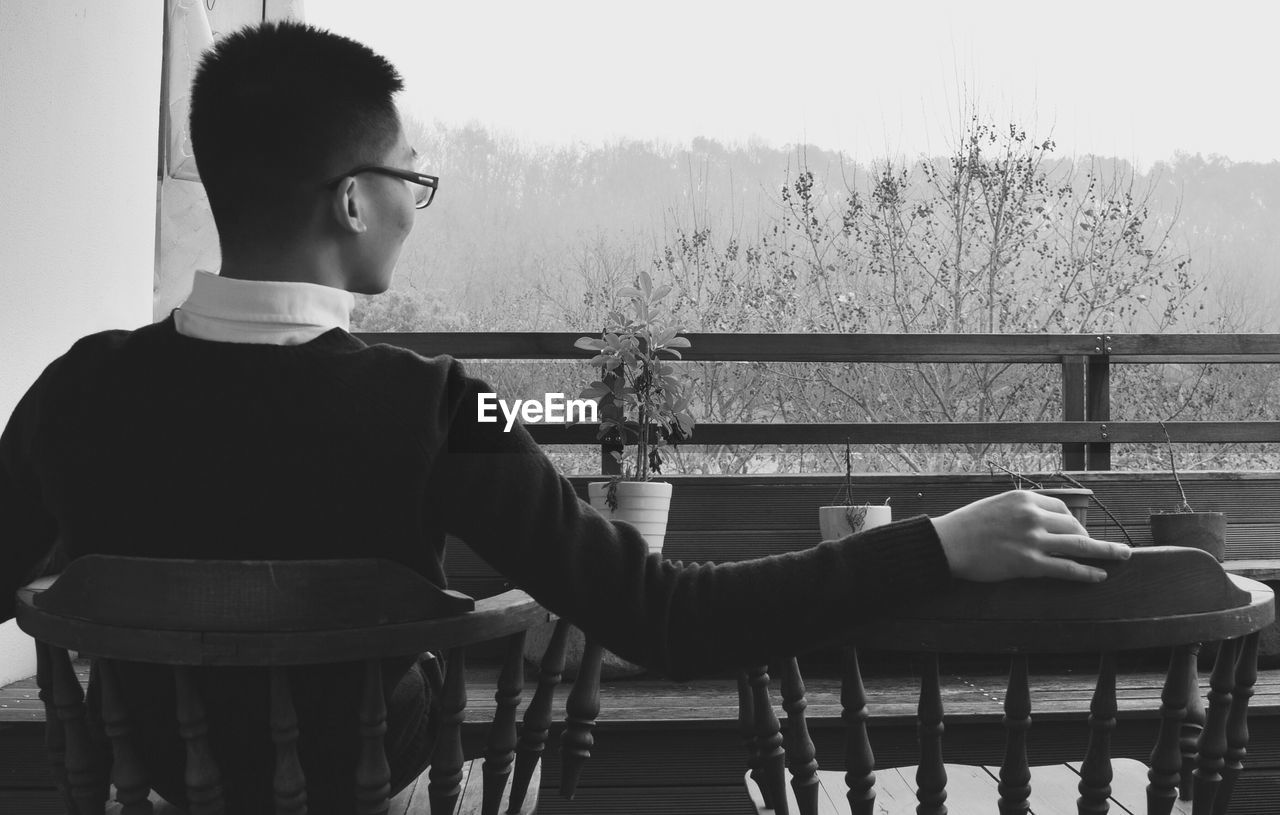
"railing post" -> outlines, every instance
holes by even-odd
[[[1109,422],[1111,417],[1110,392],[1110,370],[1111,336],[1099,334],[1096,338],[1096,353],[1088,358],[1087,368],[1085,417],[1087,421],[1102,422]],[[1087,444],[1086,470],[1111,470],[1111,443],[1104,441]]]
[[[1086,357],[1082,355],[1063,355],[1062,360],[1062,417],[1064,421],[1084,421],[1086,414]],[[1062,448],[1062,469],[1069,471],[1079,471],[1087,468],[1086,459],[1087,444],[1082,443],[1063,443]]]

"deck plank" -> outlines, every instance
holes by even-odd
[[[718,677],[689,682],[676,682],[653,676],[604,683],[600,721],[687,721],[735,719],[737,713],[737,685],[733,677]],[[944,672],[941,689],[946,716],[1002,716],[1006,676],[989,669],[982,673]],[[1097,677],[1089,670],[1073,670],[1066,672],[1031,674],[1032,716],[1086,713]],[[915,716],[919,680],[910,674],[864,677],[871,716]],[[1117,678],[1117,698],[1120,711],[1156,711],[1164,681],[1164,670],[1123,671]],[[831,668],[805,668],[807,716],[813,719],[840,717],[839,678]],[[25,678],[0,689],[0,722],[43,721],[44,715],[34,678]],[[493,715],[495,665],[468,666],[467,720],[482,721]],[[1250,707],[1255,714],[1280,712],[1280,669],[1261,670]],[[88,660],[76,660],[75,666],[82,683],[88,682]],[[527,702],[536,687],[536,676],[530,672],[524,697]],[[1208,694],[1208,672],[1200,672],[1201,696]],[[563,700],[568,686],[558,689],[557,699]],[[775,680],[775,702],[781,704]]]
[[[743,815],[752,811],[742,777],[746,757],[736,730],[736,680],[726,676],[682,684],[652,677],[605,683],[594,752],[575,801],[563,802],[556,793],[559,776],[558,736],[554,735],[542,776],[540,813],[624,812],[644,814]],[[0,690],[0,738],[0,812],[61,812],[54,792],[33,786],[49,783],[43,756],[43,716],[32,679],[26,679]],[[1080,759],[1088,732],[1084,723],[1095,677],[1090,663],[1058,662],[1032,667],[1033,713],[1030,760],[1041,765]],[[951,762],[982,765],[1000,761],[1004,735],[985,724],[1000,717],[1006,679],[998,662],[960,664],[942,679],[948,707],[944,754]],[[1250,714],[1254,737],[1233,808],[1248,815],[1272,815],[1280,786],[1280,670],[1261,671]],[[882,763],[910,764],[917,760],[914,719],[918,681],[906,663],[879,663],[866,676],[872,709],[872,742]],[[834,778],[824,803],[847,812],[842,790],[843,727],[839,721],[838,679],[834,668],[817,664],[805,666],[811,728],[823,767]],[[1145,759],[1153,740],[1163,675],[1149,659],[1136,670],[1122,670],[1118,683],[1121,715],[1113,746],[1117,756]],[[492,717],[494,665],[471,666],[468,724],[472,746],[483,750],[483,724]],[[886,804],[896,795],[893,771],[879,770],[881,798]],[[907,778],[900,791],[913,812],[915,798]],[[87,678],[87,662],[79,665],[82,680]],[[561,711],[566,687],[556,697]]]

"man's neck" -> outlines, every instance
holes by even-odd
[[[345,279],[339,266],[322,253],[311,251],[268,253],[261,252],[224,254],[219,273],[222,277],[247,280],[311,283],[346,290]]]

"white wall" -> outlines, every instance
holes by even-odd
[[[163,10],[160,0],[3,0],[0,4],[0,419],[6,420],[21,395],[43,368],[81,335],[108,328],[132,328],[151,322],[155,253],[156,181]],[[34,673],[34,651],[10,621],[0,627],[0,685]]]

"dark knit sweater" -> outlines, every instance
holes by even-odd
[[[837,637],[846,626],[948,582],[947,563],[929,520],[913,519],[795,553],[732,564],[684,565],[648,555],[645,542],[631,526],[608,522],[581,500],[522,428],[476,422],[477,394],[491,390],[449,357],[426,358],[391,346],[368,346],[338,328],[297,346],[230,344],[193,339],[177,333],[171,318],[132,332],[114,331],[87,336],[49,367],[17,406],[0,441],[0,597],[10,598],[59,538],[70,558],[89,552],[199,558],[387,557],[409,565],[444,586],[444,539],[450,532],[550,609],[580,624],[618,654],[676,678],[804,651]],[[0,620],[13,614],[7,598],[0,607]]]

